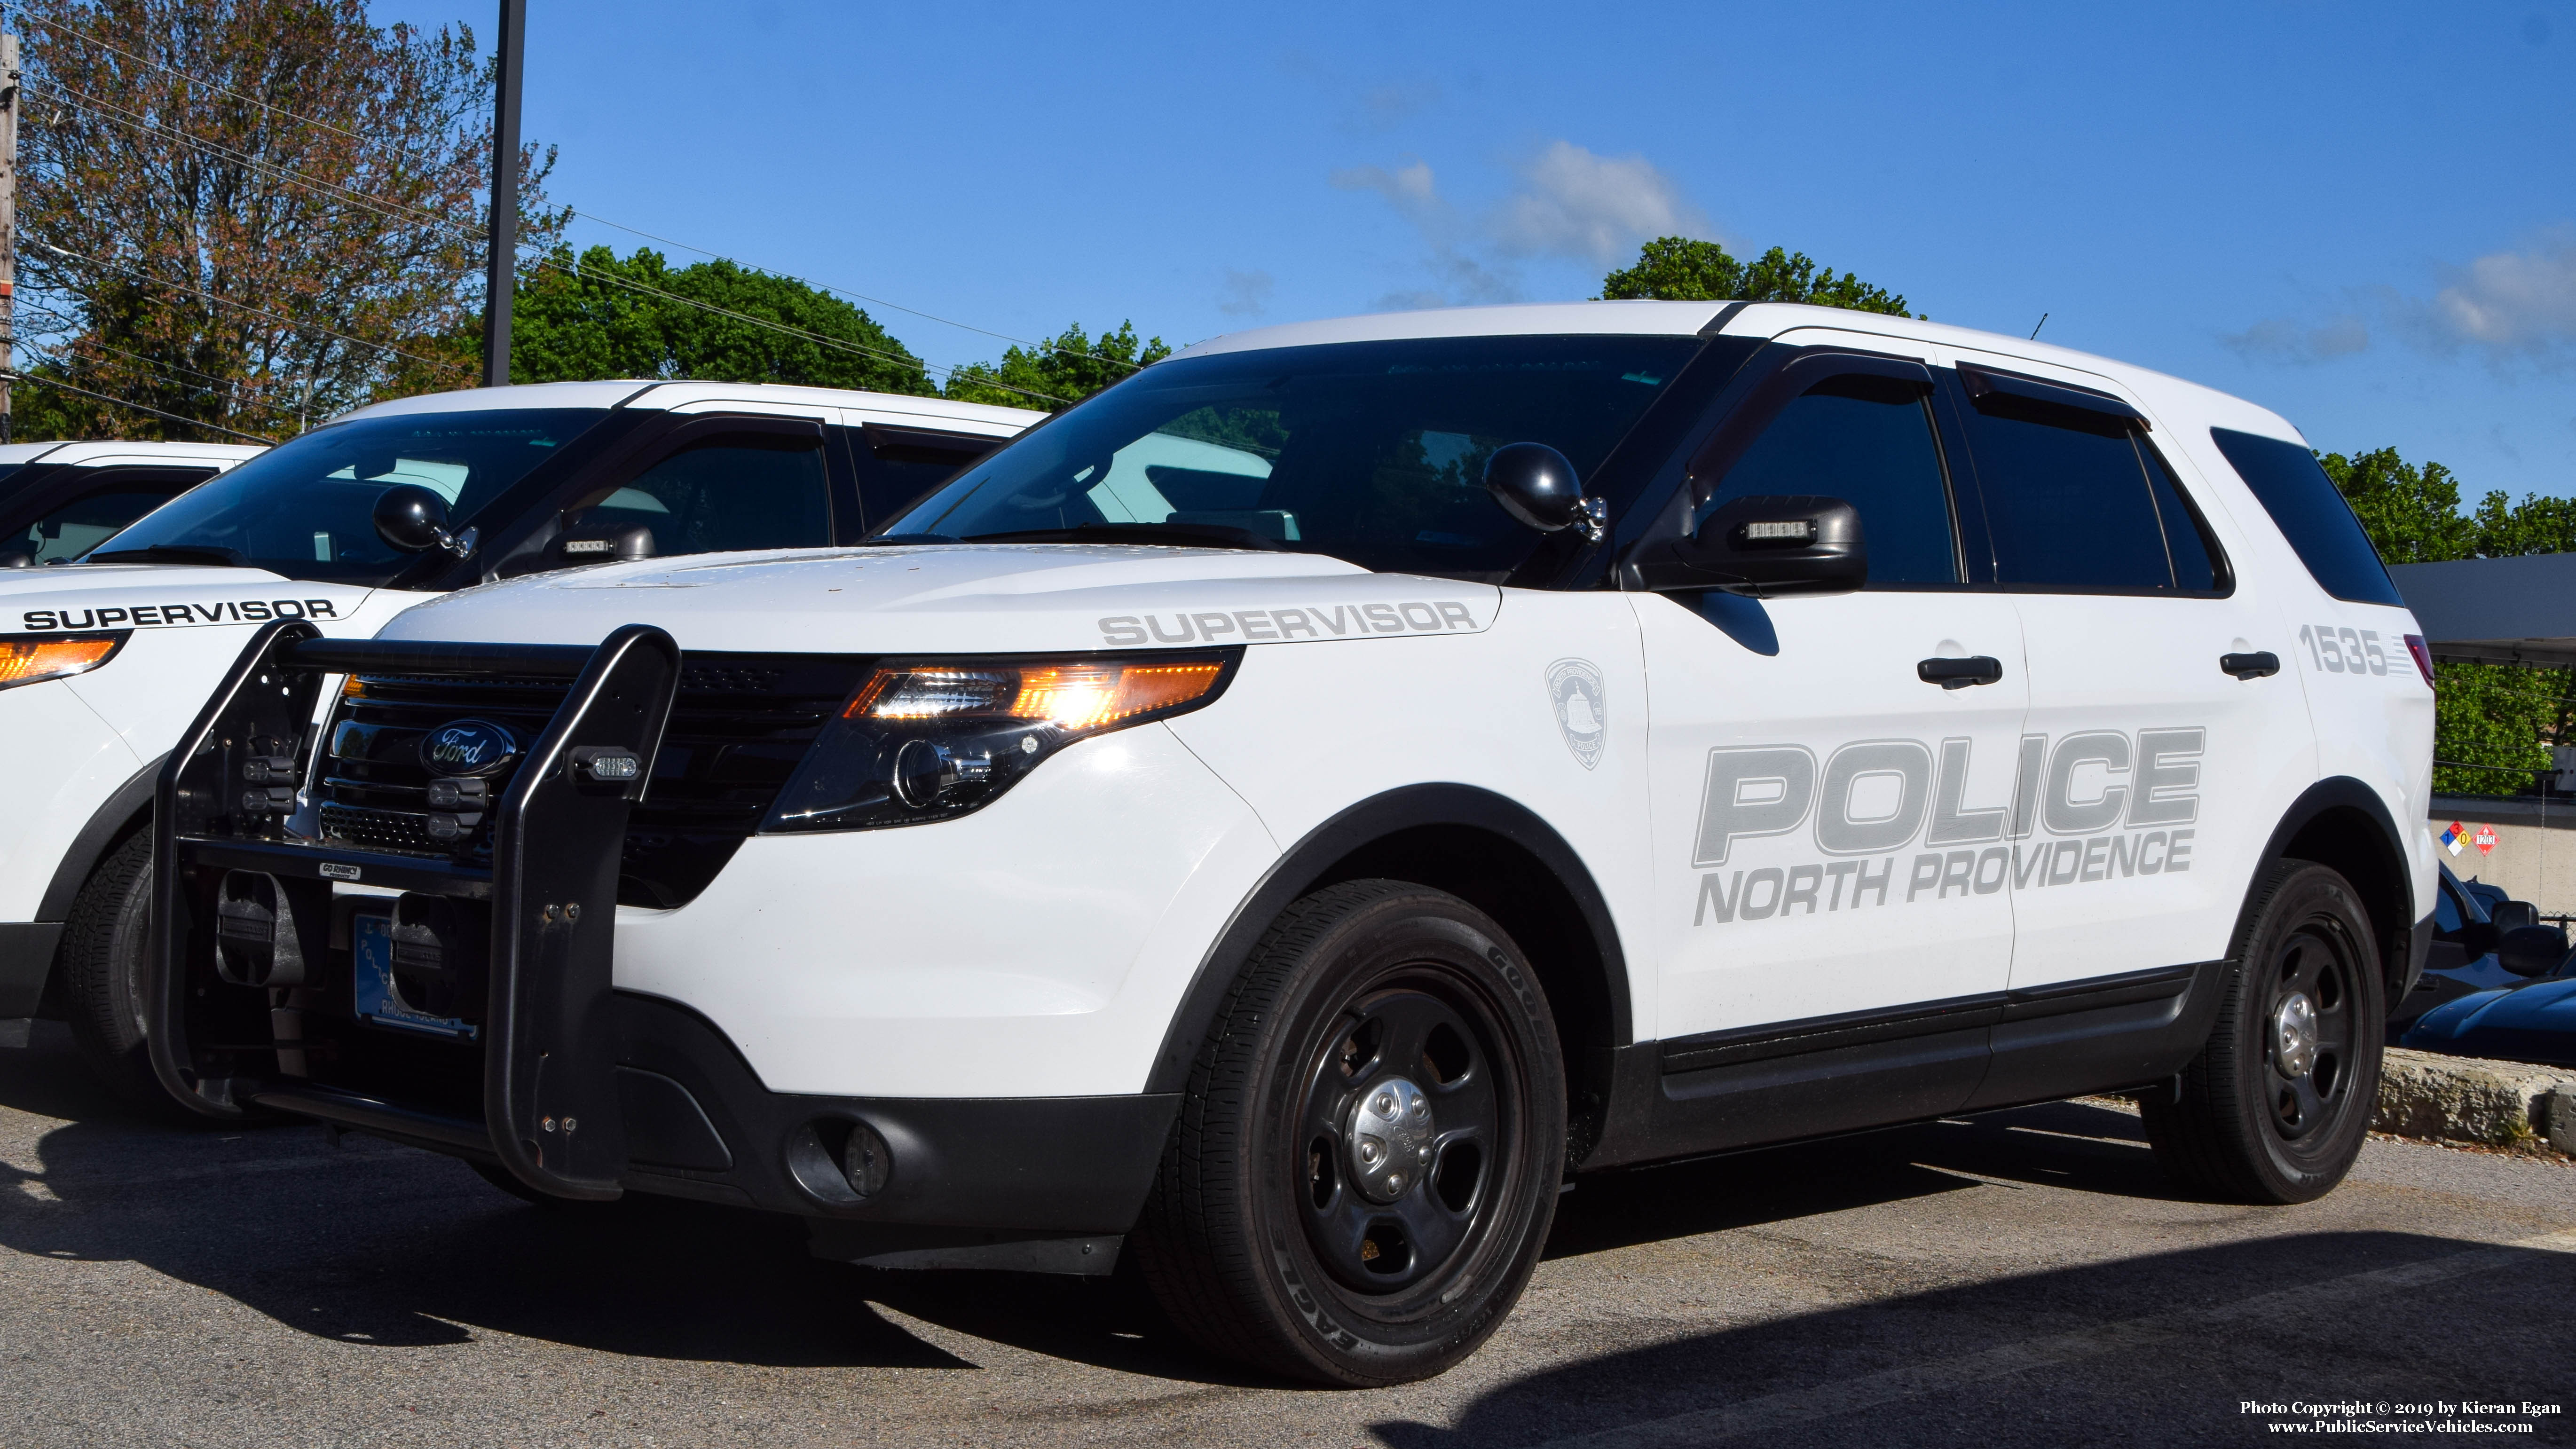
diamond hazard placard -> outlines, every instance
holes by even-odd
[[[2498,843],[2498,837],[2493,825],[2480,825],[2473,838],[2473,842],[2482,854],[2492,854]]]

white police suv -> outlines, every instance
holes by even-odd
[[[114,1082],[150,1100],[164,1097],[143,1053],[136,994],[152,783],[162,757],[257,627],[274,619],[305,619],[328,635],[364,635],[429,593],[504,576],[614,558],[851,541],[1039,415],[932,399],[772,386],[630,381],[512,387],[416,397],[362,409],[273,450],[94,443],[0,449],[0,507],[0,751],[19,763],[10,808],[0,811],[0,1044],[24,1045],[32,1016],[68,1017],[89,1057]],[[204,487],[217,465],[251,458]]]
[[[276,623],[247,650],[161,772],[153,1065],[209,1114],[281,1109],[458,1155],[518,1192],[581,1199],[659,1192],[806,1215],[818,1254],[877,1265],[1103,1272],[1130,1254],[1178,1323],[1213,1350],[1288,1374],[1359,1385],[1431,1375],[1475,1348],[1522,1291],[1568,1174],[2088,1092],[2136,1090],[2161,1160],[2201,1192],[2278,1203],[2324,1193],[2354,1160],[2373,1101],[2385,1006],[2417,972],[2433,902],[2426,653],[2359,528],[2291,426],[2260,408],[2132,366],[1946,326],[1794,306],[1614,302],[1379,316],[1230,335],[1145,370],[987,457],[858,547],[636,561],[466,590],[410,610],[367,642]]]

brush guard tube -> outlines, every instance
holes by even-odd
[[[636,624],[616,630],[594,649],[321,639],[310,624],[285,621],[257,633],[163,767],[156,797],[152,943],[145,1004],[148,1048],[155,1072],[172,1095],[209,1117],[234,1118],[255,1102],[355,1127],[461,1146],[481,1146],[531,1188],[564,1198],[615,1199],[627,1164],[611,998],[617,878],[629,812],[645,793],[680,680],[681,653],[667,632]],[[269,873],[285,885],[280,901],[325,893],[334,877],[489,903],[491,929],[481,1132],[468,1119],[438,1119],[303,1080],[273,1080],[233,1068],[229,1051],[191,1051],[188,1002],[197,964],[187,959],[195,929],[187,884],[191,871],[213,867]],[[253,795],[247,776],[274,781],[280,755],[291,755],[299,778],[309,778],[318,742],[320,687],[326,675],[371,672],[544,675],[572,680],[567,697],[512,778],[497,807],[491,870],[425,857],[382,854],[293,838],[282,827],[296,805],[272,784]]]

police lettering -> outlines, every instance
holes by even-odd
[[[73,631],[141,627],[162,627],[267,622],[273,619],[338,619],[335,603],[327,599],[227,601],[208,604],[171,603],[99,606],[80,610],[60,609],[27,610],[22,613],[22,628],[28,632]]]
[[[1105,645],[1119,647],[1159,644],[1258,642],[1356,637],[1378,634],[1420,634],[1477,630],[1481,627],[1467,606],[1453,601],[1415,602],[1386,604],[1206,612],[1104,617],[1096,621]]]
[[[1814,752],[1797,745],[1722,747],[1709,751],[1692,864],[1703,871],[1693,924],[1722,923],[2076,885],[2189,871],[2196,832],[2195,823],[2205,727],[2079,732],[2053,742],[2043,734],[2020,737],[2012,797],[1998,802],[1966,798],[1972,740],[1873,740],[1844,744],[1819,767]],[[1726,869],[1745,843],[1802,830],[1827,862]]]

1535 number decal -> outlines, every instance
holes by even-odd
[[[2310,649],[2313,665],[2322,672],[2379,675],[2389,674],[2389,661],[2376,631],[2333,625],[2303,625],[2299,632],[2300,642]]]

